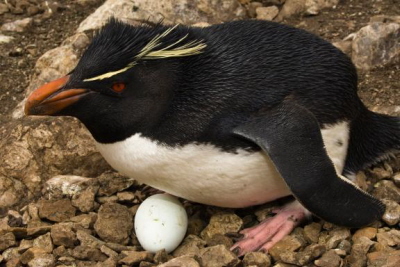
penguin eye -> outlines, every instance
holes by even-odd
[[[112,90],[115,92],[119,93],[123,91],[126,87],[126,84],[122,82],[115,82],[112,86]]]

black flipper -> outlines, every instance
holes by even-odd
[[[334,224],[350,227],[361,227],[369,224],[376,220],[381,218],[385,210],[385,205],[370,195],[361,190],[345,178],[338,175],[325,149],[318,122],[311,112],[290,100],[285,100],[282,104],[270,110],[263,111],[252,118],[245,124],[234,129],[234,133],[244,137],[254,142],[268,154],[294,195],[310,212],[323,219]]]

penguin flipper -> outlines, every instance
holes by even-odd
[[[279,105],[269,110],[261,111],[244,124],[235,128],[234,133],[252,141],[262,148],[270,157],[278,171],[286,182],[293,194],[303,206],[318,217],[334,224],[350,227],[361,227],[369,224],[376,220],[381,218],[385,210],[384,204],[360,189],[344,177],[337,173],[334,166],[325,149],[318,121],[311,112],[291,100],[285,100]]]

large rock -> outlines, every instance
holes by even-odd
[[[97,176],[110,168],[98,152],[96,152],[95,147],[87,130],[79,123],[76,120],[56,118],[46,119],[25,118],[20,120],[11,121],[0,126],[0,159],[0,209],[7,209],[13,205],[20,204],[40,195],[43,184],[50,178],[56,175],[63,174],[74,174],[89,177]]]
[[[81,23],[77,31],[80,32],[97,29],[99,28],[112,16],[119,18],[126,22],[133,22],[148,21],[157,23],[162,20],[163,23],[172,24],[180,23],[183,24],[193,24],[197,22],[202,22],[215,23],[237,19],[242,19],[247,17],[245,10],[236,0],[164,0],[157,1],[151,0],[138,0],[134,1],[128,0],[108,0],[90,16]]]
[[[339,2],[339,0],[286,0],[276,19],[278,21],[291,17],[291,16],[303,14],[308,15],[317,15],[322,9],[329,8],[334,8]]]
[[[358,69],[368,70],[378,66],[393,64],[400,61],[400,23],[383,23],[377,22],[364,27],[357,32],[352,43],[352,59]]]

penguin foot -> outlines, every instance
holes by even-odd
[[[249,252],[256,251],[262,251],[266,252],[276,244],[280,240],[287,235],[311,213],[302,206],[298,201],[294,201],[275,211],[277,213],[274,217],[268,218],[258,225],[241,231],[240,233],[244,235],[242,239],[233,245],[230,251],[234,251],[239,257]]]

